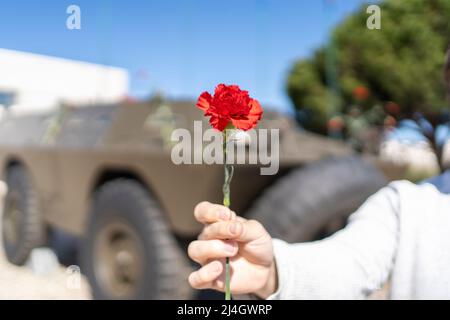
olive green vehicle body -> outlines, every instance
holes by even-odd
[[[38,195],[39,207],[45,221],[49,224],[76,235],[83,235],[89,220],[90,205],[96,190],[102,183],[118,177],[131,177],[140,181],[158,201],[171,230],[180,237],[191,237],[199,231],[200,225],[195,222],[192,213],[195,204],[203,200],[221,203],[223,176],[223,165],[191,164],[176,165],[171,161],[170,132],[176,128],[186,128],[192,131],[194,120],[203,120],[203,130],[209,128],[207,121],[193,103],[184,101],[174,101],[80,107],[76,108],[65,107],[53,113],[15,117],[5,116],[0,123],[0,174],[3,181],[9,166],[19,164],[26,166]],[[232,207],[238,212],[244,212],[264,189],[280,176],[293,168],[330,156],[341,156],[353,153],[345,144],[302,131],[290,117],[274,112],[266,112],[258,128],[280,128],[279,162],[280,168],[278,175],[260,175],[260,165],[237,165],[232,183]]]

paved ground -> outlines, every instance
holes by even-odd
[[[70,276],[62,266],[58,270],[48,275],[36,275],[29,269],[25,267],[19,267],[13,266],[6,262],[3,256],[0,259],[0,299],[89,299],[90,295],[88,288],[83,279],[80,289],[72,289]]]
[[[66,267],[53,264],[52,270],[49,274],[37,274],[29,267],[19,267],[9,264],[4,256],[3,250],[0,249],[0,299],[90,299],[90,294],[89,287],[84,279],[75,272],[75,269],[67,269]],[[0,208],[2,208],[4,189],[0,181]]]

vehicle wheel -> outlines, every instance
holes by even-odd
[[[46,234],[45,225],[42,220],[38,204],[37,196],[30,177],[24,166],[16,165],[8,169],[6,177],[6,182],[8,189],[5,199],[2,220],[2,240],[5,253],[8,260],[12,263],[18,265],[23,265],[26,261],[32,249],[41,246],[45,243],[45,236]]]
[[[155,201],[141,184],[131,179],[118,179],[106,183],[97,191],[93,200],[92,209],[86,237],[83,242],[81,255],[82,261],[82,270],[89,279],[95,299],[185,299],[190,298],[192,292],[187,282],[189,271],[188,263],[166,225],[160,209]]]
[[[356,156],[344,158],[329,158],[295,170],[283,177],[265,191],[259,199],[255,202],[247,213],[246,217],[258,220],[264,225],[272,236],[290,242],[299,242],[315,240],[330,235],[344,226],[349,215],[355,211],[369,196],[387,184],[386,178],[375,167]]]

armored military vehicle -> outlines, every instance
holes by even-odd
[[[89,279],[94,298],[105,299],[157,299],[190,298],[192,293],[187,283],[187,274],[193,268],[185,253],[186,243],[196,237],[201,227],[193,218],[193,207],[200,201],[222,202],[223,169],[222,165],[190,164],[175,165],[171,160],[171,132],[176,128],[192,129],[193,120],[206,121],[193,102],[155,100],[150,102],[80,107],[65,106],[47,114],[20,116],[5,116],[0,123],[0,177],[8,186],[2,218],[2,243],[9,261],[18,265],[24,264],[33,248],[47,245],[49,230],[61,230],[80,239],[79,254],[81,270]],[[232,208],[241,215],[261,221],[274,236],[290,241],[306,241],[327,235],[342,227],[347,217],[371,194],[385,184],[385,178],[374,166],[357,156],[343,143],[323,138],[301,130],[291,118],[276,112],[266,111],[259,128],[278,128],[280,139],[280,169],[277,175],[260,175],[260,165],[236,164],[232,187]]]

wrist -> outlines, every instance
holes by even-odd
[[[276,292],[278,285],[278,281],[277,270],[275,260],[273,260],[269,269],[269,275],[265,284],[261,289],[253,293],[256,295],[260,298],[262,299],[266,299],[267,298],[271,295]]]

